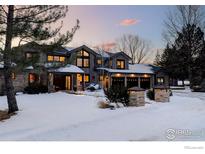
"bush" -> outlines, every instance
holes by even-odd
[[[44,85],[38,84],[30,84],[30,85],[24,88],[24,93],[31,94],[32,94],[47,93],[48,91],[48,87]]]
[[[129,96],[127,88],[119,86],[114,86],[110,87],[106,92],[105,90],[105,94],[107,98],[110,102],[116,103],[118,105],[117,103],[121,103],[125,106],[128,106],[129,104]]]
[[[150,89],[151,90],[148,90],[146,94],[147,96],[150,100],[154,100],[154,91]]]

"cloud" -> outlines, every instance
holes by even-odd
[[[106,43],[100,44],[94,47],[95,48],[100,48],[106,51],[110,51],[112,49],[116,46],[116,43],[114,42],[108,42]]]
[[[121,26],[129,26],[137,24],[141,21],[140,20],[134,19],[123,19],[120,23]]]

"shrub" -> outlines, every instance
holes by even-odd
[[[96,90],[95,87],[91,86],[93,87],[89,87],[88,90],[90,90],[92,92]]]
[[[125,106],[128,106],[129,104],[129,96],[127,88],[119,86],[114,86],[110,87],[106,92],[105,90],[105,94],[107,98],[110,102],[116,103],[118,105],[117,103],[121,103]]]
[[[31,84],[28,86],[24,88],[24,93],[31,94],[32,94],[47,93],[48,91],[48,87],[44,85],[38,84],[34,83],[36,84]]]
[[[150,100],[154,100],[154,92],[151,88],[150,90],[148,90],[146,94],[147,96]]]

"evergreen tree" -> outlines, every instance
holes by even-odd
[[[37,5],[27,6],[16,6],[10,5],[8,6],[0,6],[0,40],[2,44],[2,47],[4,66],[4,74],[6,90],[9,112],[10,113],[18,111],[17,101],[16,101],[12,79],[12,62],[11,58],[12,52],[12,42],[15,38],[19,40],[19,46],[23,42],[28,42],[35,41],[43,43],[48,43],[54,46],[58,46],[66,44],[71,41],[76,31],[79,27],[79,23],[78,19],[75,27],[70,31],[65,32],[65,34],[60,34],[60,31],[63,25],[63,21],[58,27],[58,21],[64,17],[65,17],[68,11],[68,6],[42,6]],[[50,25],[55,23],[56,28],[52,29]]]
[[[178,59],[180,59],[182,65],[184,65],[184,67],[188,73],[188,77],[191,84],[191,88],[195,83],[196,85],[196,80],[201,81],[196,78],[200,77],[196,74],[196,71],[200,72],[201,70],[202,69],[198,66],[197,62],[199,58],[200,54],[204,48],[204,34],[200,28],[195,26],[196,25],[190,25],[188,24],[185,28],[184,26],[181,32],[178,32],[178,37],[175,41],[175,45],[178,52],[179,52],[179,56]]]

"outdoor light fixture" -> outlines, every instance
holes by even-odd
[[[122,75],[118,73],[118,74],[115,75],[118,76],[118,77]]]
[[[146,74],[143,76],[146,78],[149,76]]]
[[[134,77],[136,75],[132,74],[131,73],[131,77]]]

